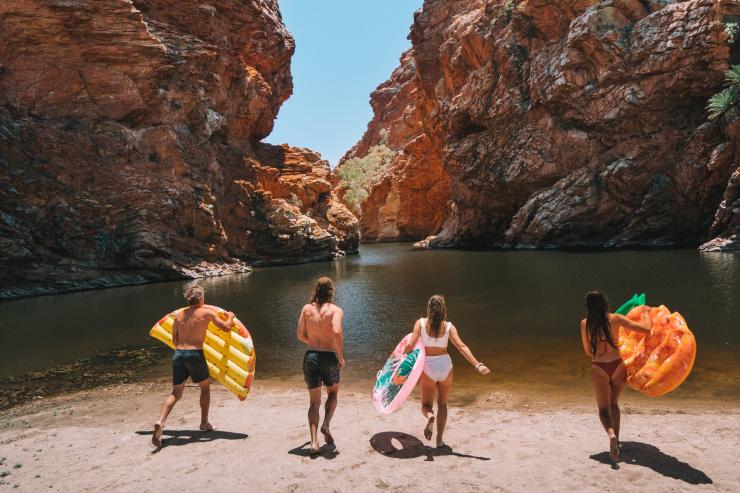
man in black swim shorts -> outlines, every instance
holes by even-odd
[[[214,427],[209,423],[208,416],[210,401],[210,386],[209,373],[202,347],[209,323],[213,323],[217,327],[224,331],[230,331],[233,324],[234,314],[229,312],[226,320],[220,319],[215,308],[204,304],[204,289],[198,285],[190,285],[184,293],[188,307],[176,313],[173,328],[173,341],[176,349],[172,360],[173,380],[173,387],[171,392],[165,399],[159,421],[155,423],[152,443],[159,448],[162,444],[161,438],[167,418],[176,403],[182,396],[186,380],[189,376],[195,384],[199,385],[201,393],[200,397],[201,417],[200,430],[205,431],[212,431]]]
[[[340,382],[340,370],[339,361],[334,351],[321,351],[310,349],[306,351],[303,362],[303,366],[304,378],[309,389],[313,389],[319,387],[323,384],[327,387],[332,387]]]
[[[318,426],[320,418],[321,394],[322,383],[326,388],[327,394],[324,419],[320,429],[328,445],[334,445],[334,440],[330,430],[330,423],[337,404],[337,397],[340,379],[340,371],[344,366],[342,322],[343,310],[333,303],[334,285],[330,278],[322,277],[316,282],[310,302],[303,307],[297,326],[297,339],[308,346],[303,362],[304,378],[308,388],[310,403],[308,413],[308,419],[311,437],[310,454],[316,454],[320,452],[318,437]]]
[[[206,362],[203,350],[189,349],[176,349],[172,360],[173,378],[173,385],[177,386],[185,383],[188,377],[191,377],[192,381],[197,384],[206,380],[209,378],[208,368]]]

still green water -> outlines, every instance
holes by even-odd
[[[616,307],[634,292],[647,292],[649,305],[663,304],[682,313],[697,337],[699,352],[692,376],[668,398],[740,403],[740,254],[704,254],[690,250],[581,253],[530,251],[413,251],[409,244],[362,245],[361,254],[333,262],[257,269],[252,273],[204,280],[207,302],[235,311],[252,333],[257,351],[257,379],[277,377],[300,383],[303,347],[295,339],[295,326],[301,306],[308,300],[314,280],[324,274],[337,280],[337,303],[344,308],[347,367],[342,381],[368,388],[392,348],[424,313],[428,296],[439,292],[447,297],[449,316],[475,354],[495,371],[491,377],[483,380],[451,346],[458,388],[476,392],[506,392],[552,399],[586,393],[590,399],[589,364],[581,349],[579,329],[585,292],[596,287],[607,292]],[[145,346],[159,343],[148,337],[148,329],[163,315],[182,304],[182,281],[0,302],[0,376],[16,376],[124,344]],[[169,368],[164,360],[158,371],[164,376]]]

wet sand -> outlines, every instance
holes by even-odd
[[[476,399],[464,398],[456,390],[445,440],[452,448],[438,451],[422,438],[423,425],[416,394],[395,414],[383,418],[375,412],[367,392],[357,387],[342,392],[333,425],[336,449],[324,448],[321,457],[309,458],[306,417],[307,396],[298,378],[258,381],[246,402],[240,402],[218,385],[213,388],[211,420],[218,430],[212,433],[196,432],[199,419],[197,388],[189,386],[170,417],[161,450],[150,445],[151,429],[169,385],[163,381],[118,385],[44,399],[5,411],[0,422],[0,491],[248,491],[371,490],[416,491],[424,487],[460,491],[737,491],[740,480],[736,457],[740,441],[740,409],[706,402],[672,408],[669,400],[653,406],[626,393],[623,417],[624,462],[614,467],[607,457],[607,440],[587,395],[575,402],[523,401],[506,392],[487,393]]]

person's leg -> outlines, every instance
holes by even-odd
[[[327,392],[327,398],[325,404],[325,414],[321,430],[327,444],[333,444],[334,440],[330,430],[330,423],[337,405],[339,384],[334,385],[326,388]]]
[[[166,421],[176,402],[180,400],[182,396],[185,384],[184,382],[176,385],[173,385],[171,393],[165,398],[159,420],[155,423],[153,436],[152,437],[152,443],[157,447],[161,446],[161,437]]]
[[[421,411],[426,421],[426,425],[424,429],[424,436],[427,440],[431,440],[433,429],[433,425],[435,421],[435,416],[433,410],[433,402],[436,390],[436,383],[423,372],[420,379]]]
[[[611,419],[610,410],[610,378],[604,370],[596,365],[591,364],[591,374],[596,396],[599,418],[610,440],[610,456],[616,461],[617,447],[617,440]]]
[[[308,418],[311,440],[311,444],[310,449],[311,453],[318,453],[320,449],[318,440],[317,431],[320,417],[321,391],[321,386],[309,389],[309,395],[310,403],[308,413]]]
[[[210,423],[208,418],[209,414],[210,400],[210,381],[208,378],[198,383],[200,390],[200,401],[201,415],[200,430],[205,431],[213,431],[214,429]]]
[[[611,377],[610,388],[610,414],[612,425],[618,441],[619,439],[621,419],[621,414],[618,403],[620,395],[624,387],[626,379],[626,368],[624,364],[620,364]]]
[[[453,380],[453,373],[451,370],[448,377],[443,381],[437,383],[437,432],[436,443],[437,447],[441,447],[444,443],[443,436],[445,430],[447,418],[447,403]]]

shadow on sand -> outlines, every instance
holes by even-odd
[[[289,454],[305,457],[310,457],[311,459],[315,459],[319,457],[330,460],[336,458],[339,454],[339,452],[334,444],[325,444],[320,447],[320,454],[310,454],[310,441],[309,441],[295,448],[288,451]]]
[[[639,442],[622,442],[622,462],[647,467],[664,476],[680,480],[694,485],[703,484],[712,484],[713,482],[703,471],[699,470],[684,462],[679,461],[676,457],[663,453],[655,446]],[[611,465],[614,470],[620,467],[610,459],[608,452],[603,452],[598,454],[591,455],[590,458],[604,464]]]
[[[216,430],[212,431],[190,430],[166,430],[163,431],[162,446],[155,449],[152,453],[157,453],[163,448],[171,446],[180,446],[195,443],[199,443],[210,442],[216,440],[242,440],[248,438],[248,434]],[[135,433],[139,435],[153,435],[153,431],[136,431]]]
[[[440,448],[435,448],[424,445],[422,441],[411,435],[400,432],[382,432],[376,434],[370,439],[370,443],[374,450],[383,455],[388,457],[400,459],[410,459],[425,456],[427,461],[433,461],[434,457],[445,456],[454,456],[482,460],[490,460],[490,458],[464,454],[455,452],[450,446],[446,445]],[[393,442],[394,439],[402,447],[398,448]]]

